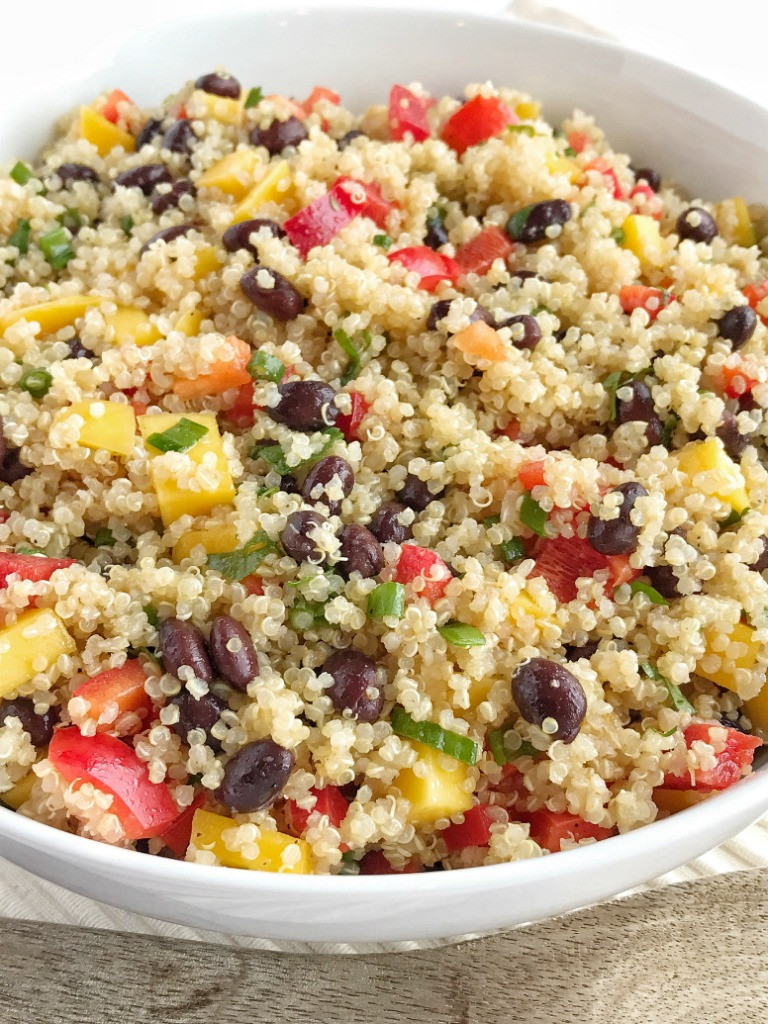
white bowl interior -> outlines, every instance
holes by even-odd
[[[421,81],[436,94],[460,91],[467,82],[490,79],[520,87],[543,101],[545,117],[558,120],[576,106],[594,114],[617,148],[685,184],[691,193],[715,199],[739,193],[752,201],[765,199],[768,150],[768,113],[721,88],[673,67],[601,42],[513,21],[422,12],[325,10],[223,15],[149,31],[128,26],[122,39],[82,53],[63,67],[39,64],[21,92],[0,73],[0,156],[9,160],[34,153],[50,136],[50,119],[105,88],[121,87],[141,103],[152,105],[186,80],[219,64],[227,65],[244,83],[303,97],[317,83],[334,87],[353,110],[384,101],[391,83]],[[734,834],[768,808],[768,768],[725,794],[675,817],[600,844],[533,861],[441,874],[360,878],[296,877],[208,868],[142,856],[61,833],[0,809],[0,852],[48,879],[105,902],[186,924],[272,938],[323,941],[389,941],[447,936],[507,926],[570,910],[607,897],[679,865]]]

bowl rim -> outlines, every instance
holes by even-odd
[[[704,836],[714,806],[720,810],[718,820],[742,821],[750,815],[755,819],[768,809],[768,764],[721,793],[683,811],[605,840],[561,851],[554,859],[549,855],[467,869],[387,875],[355,876],[355,893],[368,898],[420,892],[433,895],[447,889],[502,890],[505,884],[532,885],[553,881],[560,876],[596,872],[666,847],[674,848],[690,835]],[[102,866],[127,876],[143,877],[172,887],[179,883],[241,893],[243,897],[269,891],[271,895],[319,897],[351,893],[346,876],[284,873],[231,869],[154,856],[69,833],[0,805],[0,835],[40,850],[60,860],[76,860],[81,871]],[[270,18],[285,22],[298,18],[339,18],[373,22],[396,15],[400,19],[461,27],[494,23],[530,36],[574,43],[584,51],[594,50],[618,56],[629,56],[650,70],[662,68],[667,79],[699,89],[702,106],[710,95],[764,120],[768,111],[756,102],[697,73],[612,40],[575,33],[559,27],[519,20],[506,14],[481,11],[465,14],[449,9],[373,6],[360,9],[331,4],[308,7],[240,9],[217,15],[198,14],[185,20],[186,32],[212,24],[263,21]],[[118,60],[129,43],[114,50],[102,71]],[[167,21],[151,27],[152,37],[170,29]]]

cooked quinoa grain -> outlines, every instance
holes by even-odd
[[[118,90],[61,119],[54,141],[36,162],[16,162],[0,179],[0,799],[21,814],[100,841],[205,864],[284,872],[360,874],[469,867],[519,860],[631,830],[717,793],[745,776],[768,725],[768,581],[764,577],[768,532],[768,267],[743,200],[687,198],[652,168],[635,172],[585,113],[551,126],[529,95],[484,83],[435,101],[418,85],[394,86],[388,102],[355,117],[331,90],[319,88],[303,103],[249,89],[218,68],[146,112]]]

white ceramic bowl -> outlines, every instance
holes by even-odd
[[[185,80],[224,62],[247,84],[259,83],[269,90],[302,95],[318,82],[340,90],[347,105],[360,109],[385,97],[392,82],[422,81],[436,94],[457,92],[469,81],[490,79],[522,88],[543,100],[547,117],[557,119],[577,106],[595,114],[617,148],[685,183],[695,193],[714,198],[740,193],[754,201],[768,198],[768,112],[688,73],[611,45],[514,21],[418,12],[326,10],[219,16],[149,33],[139,26],[112,51],[82,52],[76,73],[40,65],[22,93],[0,75],[0,96],[13,97],[0,121],[0,155],[4,159],[32,153],[46,140],[54,114],[109,87],[120,86],[141,103],[151,104]],[[450,936],[530,922],[599,901],[670,870],[731,837],[768,809],[768,766],[720,796],[666,820],[598,844],[535,860],[454,872],[359,878],[289,876],[198,866],[132,853],[68,835],[0,808],[0,853],[19,865],[75,891],[122,908],[194,926],[274,939],[325,942],[382,942]]]

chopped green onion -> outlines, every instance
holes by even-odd
[[[518,211],[509,218],[506,227],[506,233],[515,241],[519,240],[523,232],[526,223],[533,209],[535,204],[531,204]]]
[[[328,453],[335,443],[343,439],[344,435],[337,427],[328,427],[321,432],[327,437],[320,449],[311,456],[295,465],[288,465],[282,446],[275,444],[264,446],[255,446],[249,451],[250,458],[262,458],[281,476],[292,474],[317,461]]]
[[[630,590],[633,595],[640,593],[646,596],[651,603],[658,605],[668,605],[669,603],[655,588],[650,585],[638,580],[633,580],[629,585]]]
[[[486,642],[486,638],[482,632],[474,626],[456,620],[452,620],[437,628],[439,632],[446,642],[454,646],[465,647],[483,646]]]
[[[58,223],[72,232],[78,231],[82,224],[82,216],[78,208],[68,208],[62,213],[57,216]]]
[[[251,356],[246,368],[250,375],[256,380],[265,380],[275,383],[279,383],[285,373],[285,366],[277,357],[262,350],[255,350]]]
[[[345,851],[341,857],[341,862],[338,875],[360,875],[360,867],[359,860],[360,854],[354,851]]]
[[[200,439],[208,433],[208,428],[183,416],[178,422],[164,432],[151,434],[147,439],[148,444],[162,452],[186,452],[197,444]]]
[[[673,683],[659,672],[657,669],[648,662],[644,662],[639,666],[645,675],[654,680],[662,683],[666,688],[668,692],[670,701],[674,709],[680,712],[684,711],[694,715],[695,709],[682,692],[679,686]]]
[[[523,756],[537,757],[543,753],[535,747],[528,741],[521,739],[514,747],[507,739],[510,730],[502,737],[503,747],[509,761],[511,761]]]
[[[523,539],[518,537],[513,537],[508,541],[504,542],[498,546],[497,550],[501,560],[507,563],[513,564],[528,556]]]
[[[17,184],[21,185],[25,184],[35,176],[27,165],[20,161],[18,161],[12,168],[10,172],[10,176]]]
[[[390,581],[379,585],[368,596],[367,614],[371,619],[382,619],[391,617],[399,619],[403,617],[405,606],[405,586],[400,583]]]
[[[569,145],[564,150],[564,155],[567,157],[573,157],[577,156],[577,151],[573,147]]]
[[[501,519],[500,515],[491,515],[483,518],[483,526],[487,528],[500,523]]]
[[[18,249],[20,255],[24,255],[28,254],[31,231],[30,221],[25,218],[18,218],[15,229],[13,233],[8,239],[8,244]]]
[[[130,215],[126,215],[120,218],[120,226],[126,236],[130,236],[134,225],[133,219]]]
[[[544,304],[537,304],[533,309],[531,315],[536,316],[542,312],[546,312],[552,314],[553,310],[549,307]]]
[[[477,743],[470,738],[448,730],[433,722],[416,721],[401,707],[396,705],[392,712],[391,723],[393,731],[398,735],[424,744],[466,764],[473,765],[477,762],[479,752]]]
[[[619,227],[611,231],[610,236],[615,242],[617,246],[623,246],[626,239],[626,233],[622,227]]]
[[[269,497],[280,491],[280,487],[276,485],[272,487],[262,487],[258,488],[257,493],[257,497],[261,497],[264,498]]]
[[[489,747],[492,755],[497,764],[501,766],[506,764],[507,760],[503,745],[503,728],[498,728],[488,732],[487,737]]]
[[[335,570],[331,567],[325,569],[320,573],[313,575],[308,575],[301,577],[297,580],[289,581],[285,582],[284,587],[297,588],[304,584],[319,578],[333,575]]]
[[[333,331],[334,339],[339,345],[349,358],[347,367],[341,377],[341,383],[343,387],[359,375],[361,364],[361,353],[367,349],[371,341],[371,334],[367,331],[362,331],[357,334],[354,341],[349,336],[342,328]]]
[[[160,622],[158,612],[156,608],[152,603],[148,603],[147,605],[143,606],[143,610],[150,624],[153,628],[157,628]]]
[[[40,247],[46,260],[53,269],[58,270],[64,269],[70,260],[74,258],[75,253],[70,244],[72,237],[71,232],[64,227],[59,226],[40,237],[39,242]]]
[[[309,602],[300,597],[289,610],[289,620],[294,629],[301,631],[306,631],[318,625],[327,624],[324,615],[324,604],[317,602]]]
[[[720,524],[723,529],[727,528],[740,522],[746,513],[750,511],[748,507],[740,511],[733,509],[726,518]]]
[[[250,109],[260,103],[264,97],[261,87],[254,87],[249,90],[244,103],[244,109]]]
[[[277,550],[277,545],[264,530],[259,530],[254,535],[242,548],[223,553],[210,554],[207,559],[208,567],[217,571],[227,578],[232,580],[239,581],[254,572],[268,555]]]
[[[529,124],[515,124],[507,126],[509,132],[513,133],[524,134],[532,137],[537,134],[533,126]]]
[[[22,543],[15,546],[15,553],[27,555],[46,555],[46,553],[43,549]]]
[[[33,369],[24,374],[20,380],[18,386],[20,389],[27,392],[35,398],[42,398],[49,392],[52,382],[52,375],[47,369]]]
[[[502,766],[523,756],[530,756],[536,758],[544,756],[544,752],[534,747],[529,741],[523,740],[515,730],[515,722],[507,721],[496,729],[492,730],[487,734],[488,744],[495,761]],[[514,733],[515,738],[514,742],[508,738],[511,733]]]
[[[646,730],[646,732],[655,732],[661,736],[667,738],[673,735],[678,731],[678,727],[676,726],[665,732],[663,732],[655,726],[649,726]]]
[[[546,537],[546,523],[548,514],[541,506],[538,502],[533,499],[530,492],[525,491],[519,512],[520,519],[523,524],[527,526],[540,537]]]
[[[100,528],[96,533],[93,540],[93,544],[95,547],[110,546],[115,543],[115,539],[110,529],[106,528]]]
[[[665,447],[669,448],[675,431],[680,421],[680,417],[676,413],[672,413],[665,422],[662,434],[661,442]]]
[[[386,234],[375,234],[372,240],[373,244],[386,250],[390,248],[393,243],[393,239]]]
[[[620,387],[633,380],[641,379],[651,372],[652,367],[644,367],[642,370],[633,372],[629,371],[616,371],[606,376],[601,382],[603,387],[610,397],[610,418],[615,419],[617,415],[617,392]]]

